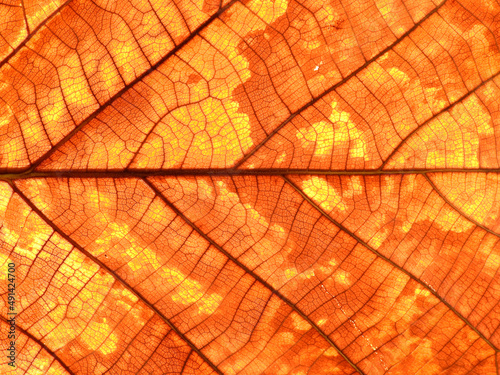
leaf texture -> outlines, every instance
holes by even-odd
[[[333,0],[329,1],[259,0],[231,1],[199,0],[25,1],[0,3],[0,276],[1,348],[7,353],[10,322],[7,264],[16,263],[16,367],[2,357],[1,374],[499,374],[500,322],[500,202],[498,141],[500,128],[500,5],[493,1]]]

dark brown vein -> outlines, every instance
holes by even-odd
[[[75,375],[60,357],[54,352],[50,349],[40,340],[34,336],[29,332],[18,325],[16,325],[16,329],[31,340],[38,344],[41,348],[51,355],[67,372],[68,373],[72,375]],[[9,324],[6,318],[2,315],[0,315],[0,320],[4,321],[5,323]]]
[[[408,271],[376,250],[358,236],[343,225],[331,217],[297,186],[288,177],[283,176],[284,180],[291,186],[309,203],[328,220],[353,238],[359,243],[376,255],[397,269],[405,274],[413,280],[418,283],[437,298],[441,302],[445,305],[471,329],[479,335],[495,352],[499,352],[499,349],[491,342],[477,329],[459,312],[442,297],[425,283]]]
[[[149,169],[109,170],[59,170],[35,171],[15,173],[8,173],[0,174],[0,180],[10,181],[33,178],[143,178],[159,176],[269,176],[300,175],[346,175],[350,176],[361,175],[375,176],[386,175],[406,175],[434,173],[500,173],[500,168],[449,168],[447,169],[418,169],[370,170],[329,170],[307,169],[241,169],[237,170],[233,169],[157,169],[153,170]]]
[[[171,323],[169,319],[152,304],[140,293],[136,290],[110,268],[105,264],[86,250],[75,241],[71,237],[61,230],[35,205],[31,201],[14,183],[10,183],[11,186],[15,193],[19,195],[27,205],[55,231],[69,243],[92,261],[110,274],[161,318],[173,331],[189,345],[191,349],[197,353],[214,371],[221,375],[223,374],[214,363],[213,363],[197,348],[195,344],[180,331],[175,325]]]
[[[321,94],[311,100],[289,116],[262,141],[257,145],[238,162],[234,166],[235,169],[239,168],[262,147],[277,133],[287,124],[295,118],[299,114],[318,102],[322,98],[338,88],[354,77],[371,64],[382,56],[390,51],[421,25],[424,22],[444,6],[447,0],[445,0],[424,17],[398,39],[376,55],[367,61],[361,66],[348,75],[340,81],[332,86]]]
[[[199,228],[177,208],[174,204],[170,202],[154,184],[147,179],[143,179],[148,186],[152,189],[154,193],[164,201],[166,205],[176,213],[180,217],[193,228],[196,232],[233,262],[259,282],[271,292],[283,301],[304,319],[347,361],[359,374],[364,374],[358,366],[352,362],[330,338],[306,315],[291,301],[285,296],[275,289],[268,283],[222,247],[213,240]]]

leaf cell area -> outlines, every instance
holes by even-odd
[[[489,0],[3,0],[0,9],[0,374],[41,374],[145,374],[226,375],[459,374],[500,375],[500,2]]]

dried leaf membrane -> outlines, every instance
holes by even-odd
[[[497,141],[500,56],[499,5],[491,2],[419,1],[296,2],[291,0],[209,1],[142,1],[0,3],[4,31],[0,31],[0,264],[2,332],[8,332],[8,263],[16,263],[16,369],[3,358],[1,373],[51,374],[156,373],[187,374],[377,374],[498,373],[500,268]],[[1,334],[2,349],[10,345],[7,335]]]

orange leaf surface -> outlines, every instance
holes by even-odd
[[[500,316],[500,4],[487,0],[313,0],[205,0],[21,1],[0,3],[0,280],[1,374],[294,374],[460,374],[499,375]]]

